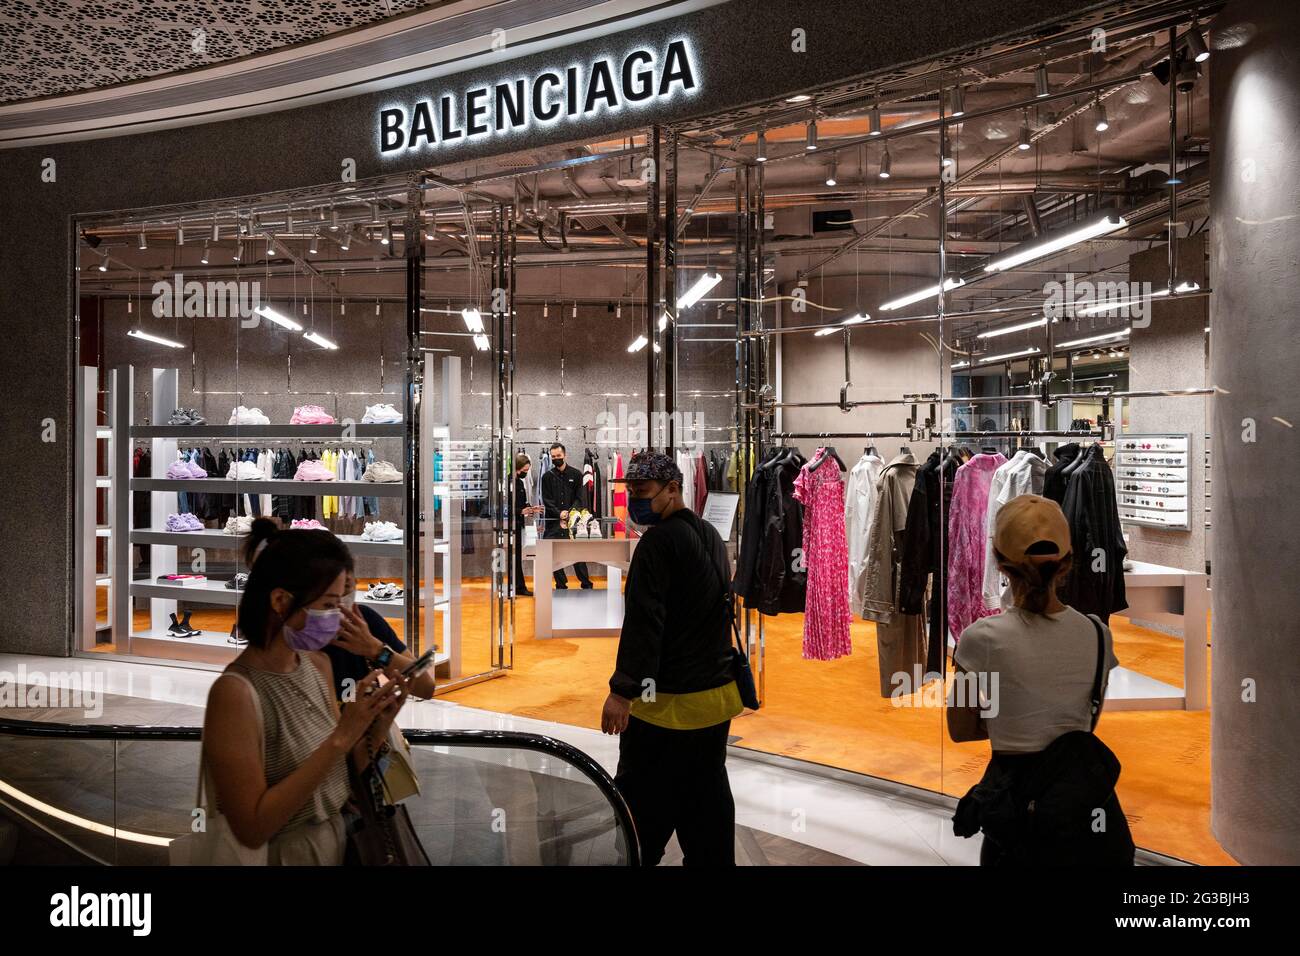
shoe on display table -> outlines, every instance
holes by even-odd
[[[379,542],[400,541],[403,536],[403,532],[394,522],[388,521],[367,522],[362,535],[362,540]]]
[[[299,464],[294,476],[295,481],[336,481],[336,474],[319,460],[308,459]]]
[[[293,519],[290,526],[291,529],[306,530],[329,530],[316,519]]]
[[[227,425],[270,425],[270,419],[258,408],[248,408],[239,404],[232,412]]]
[[[310,404],[295,408],[289,424],[336,424],[335,419],[320,406]]]
[[[171,479],[180,479],[185,480],[189,479],[206,478],[207,474],[205,470],[187,459],[179,459],[167,467],[166,478]]]
[[[393,583],[381,582],[369,584],[366,594],[367,599],[385,601],[399,599],[404,595],[404,590]]]
[[[402,414],[396,411],[392,404],[382,403],[367,407],[361,423],[368,424],[389,424],[402,422]]]
[[[168,425],[205,425],[207,420],[194,409],[176,408],[171,414],[168,421]]]
[[[255,463],[250,461],[234,461],[229,467],[226,477],[233,480],[264,480],[265,476]]]
[[[252,516],[235,516],[233,515],[229,517],[223,530],[224,534],[235,536],[242,535],[246,535],[251,532]]]
[[[186,513],[168,515],[166,522],[166,530],[170,532],[182,532],[204,530],[204,525],[194,514]]]
[[[202,631],[191,626],[190,623],[191,611],[185,611],[182,621],[178,621],[175,612],[170,614],[170,623],[167,629],[167,633],[173,637],[184,638],[189,638],[202,633]]]
[[[368,465],[362,479],[368,482],[393,483],[402,481],[402,475],[391,462],[384,460],[378,460]]]

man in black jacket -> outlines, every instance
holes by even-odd
[[[677,834],[686,865],[734,865],[735,809],[725,765],[730,720],[743,710],[732,667],[727,551],[717,530],[686,507],[682,497],[682,474],[670,457],[652,452],[633,456],[627,474],[629,519],[646,529],[637,543],[628,573],[624,616],[616,663],[601,721],[603,732],[620,735],[620,756],[615,779],[635,819],[644,865],[657,865],[673,832]]]
[[[566,450],[564,444],[556,443],[548,449],[553,468],[542,476],[542,495],[545,512],[545,538],[568,538],[567,522],[571,513],[587,506],[582,483],[582,472],[566,464]],[[577,562],[573,566],[584,590],[595,587],[589,577],[585,563]],[[554,583],[557,590],[567,589],[567,577],[563,568],[554,571]]]

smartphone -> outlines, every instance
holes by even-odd
[[[421,675],[431,667],[434,663],[435,655],[435,650],[428,650],[409,666],[402,671],[402,677],[409,680]]]

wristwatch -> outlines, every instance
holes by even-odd
[[[393,656],[393,651],[391,647],[385,646],[381,650],[370,662],[372,669],[382,670],[386,668],[390,662]]]

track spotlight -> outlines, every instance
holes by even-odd
[[[145,232],[141,230],[138,237],[138,249],[142,251],[148,250]]]
[[[317,254],[318,250],[318,245],[319,235],[317,232],[313,232],[309,247],[309,253],[313,255]]]
[[[964,89],[961,84],[957,84],[952,88],[951,106],[950,115],[954,118],[959,118],[965,115],[964,100]]]
[[[385,222],[382,235],[380,240],[381,244],[387,246],[391,244],[391,223]]]
[[[210,245],[208,240],[205,240],[202,254],[200,260],[201,264],[205,265],[209,264],[209,253]]]
[[[813,119],[807,122],[805,151],[815,151],[818,147],[818,133],[816,120]]]
[[[239,262],[242,260],[243,242],[242,238],[238,238],[232,256],[233,262]]]
[[[757,134],[756,162],[766,162],[767,158],[765,137],[765,133],[761,131]]]
[[[1028,121],[1027,113],[1023,118],[1019,133],[1018,142],[1017,147],[1023,151],[1028,150],[1032,147],[1031,132]]]
[[[837,163],[833,157],[829,165],[827,175],[824,183],[829,187],[833,187],[837,185]]]
[[[101,259],[96,269],[101,272],[108,272],[108,255],[106,251],[100,252]]]
[[[1043,98],[1050,95],[1050,90],[1047,71],[1045,64],[1040,63],[1035,72],[1035,94],[1037,98]]]
[[[1095,130],[1098,132],[1105,132],[1109,127],[1109,123],[1104,105],[1099,100],[1095,105],[1094,109],[1095,117]]]
[[[178,224],[177,229],[176,243],[179,247],[184,244],[184,231],[183,226]]]
[[[882,179],[889,179],[891,175],[891,157],[887,147],[882,154],[878,173],[878,177]]]
[[[275,256],[275,245],[273,237],[269,236],[267,238],[267,243],[266,254],[268,258]]]
[[[873,136],[877,136],[881,135],[881,116],[878,103],[873,103],[869,113],[869,135]]]
[[[1188,51],[1194,61],[1198,63],[1206,61],[1211,56],[1198,26],[1194,21],[1185,35]]]
[[[346,251],[349,249],[351,236],[351,227],[344,227],[340,243],[341,250]]]

